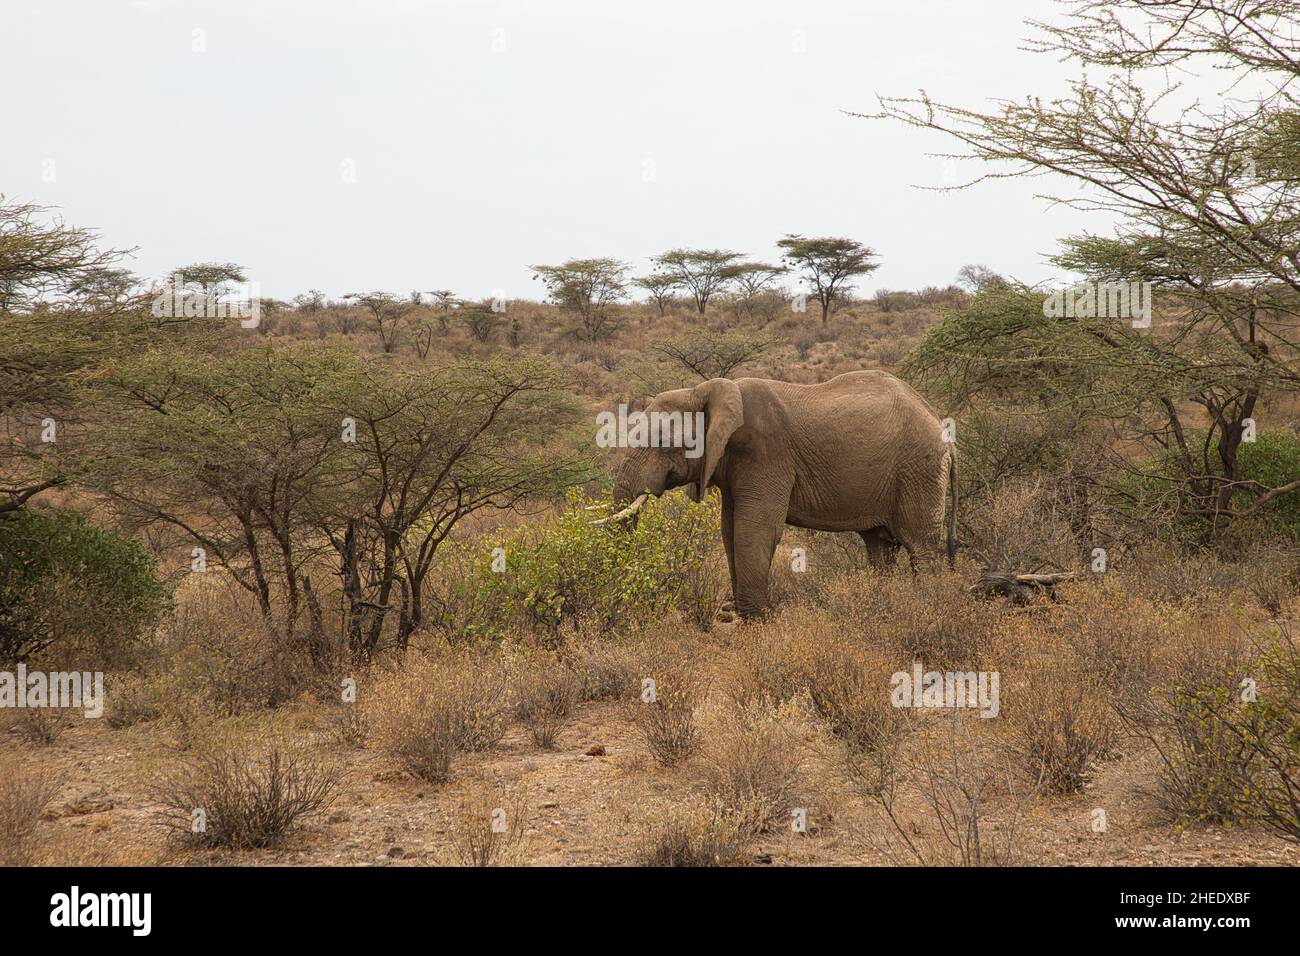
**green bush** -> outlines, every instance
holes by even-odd
[[[451,549],[444,581],[442,628],[455,636],[498,639],[529,632],[554,635],[563,627],[628,628],[675,611],[703,628],[708,626],[721,598],[725,572],[720,567],[719,513],[715,500],[697,504],[680,495],[648,501],[635,523],[595,525],[591,502],[572,492],[558,521],[546,527],[528,526],[502,536],[489,535]]]
[[[1173,520],[1168,526],[1175,537],[1189,543],[1201,538],[1205,529],[1204,519],[1193,516],[1176,516],[1173,510],[1177,500],[1176,489],[1184,476],[1175,452],[1165,451],[1140,464],[1141,474],[1125,474],[1115,481],[1118,512],[1135,520],[1150,519],[1152,515],[1166,515]],[[1280,430],[1259,431],[1254,441],[1239,444],[1238,457],[1242,480],[1271,488],[1283,485],[1300,475],[1300,435]],[[1283,537],[1300,541],[1300,489],[1274,499],[1263,507],[1258,515],[1246,520],[1263,537]],[[1251,492],[1241,491],[1234,496],[1233,509],[1246,509],[1255,499]],[[1188,432],[1188,443],[1199,449],[1204,433]],[[1217,461],[1217,449],[1212,449],[1211,458]]]
[[[36,654],[54,655],[65,661],[86,657],[100,670],[127,662],[164,608],[168,594],[156,574],[156,563],[139,543],[92,524],[74,512],[51,509],[22,509],[0,519],[0,666],[29,660]]]

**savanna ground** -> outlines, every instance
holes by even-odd
[[[141,527],[166,595],[148,634],[125,635],[68,613],[67,627],[87,626],[110,649],[106,720],[8,711],[0,832],[7,860],[36,863],[429,865],[466,863],[591,864],[1285,864],[1300,862],[1291,792],[1297,617],[1295,548],[1270,525],[1213,547],[1132,533],[1127,511],[1092,502],[1081,520],[1078,473],[1101,467],[1052,416],[984,412],[965,451],[961,558],[955,571],[870,570],[857,536],[788,531],[773,566],[777,609],[767,621],[741,623],[718,611],[728,591],[714,500],[697,505],[670,494],[630,527],[592,524],[603,480],[596,473],[563,501],[537,498],[463,516],[422,585],[428,615],[407,635],[391,613],[368,648],[365,613],[335,589],[288,638],[280,590],[268,615],[233,564],[193,574],[189,539],[141,517],[117,485],[53,493],[64,508],[106,507],[126,527]],[[777,307],[769,319],[719,309],[716,320],[627,306],[616,331],[596,346],[574,340],[564,314],[548,306],[513,302],[507,311],[534,315],[533,339],[574,374],[576,397],[594,410],[600,393],[640,396],[646,375],[689,382],[685,369],[643,361],[653,342],[760,342],[759,353],[724,371],[816,382],[853,367],[889,367],[939,321],[938,308],[969,308],[971,296],[954,288],[845,306],[824,326]],[[1001,711],[894,709],[889,701],[891,675],[921,661],[926,670],[998,672]],[[1049,568],[1079,574],[1050,593],[972,594],[982,575]],[[230,354],[295,354],[310,310],[243,337]],[[328,344],[383,360],[359,316],[355,331],[327,331]],[[439,349],[518,349],[452,324]],[[1273,712],[1250,708],[1238,689],[1250,677],[1264,700],[1292,697]],[[195,507],[187,522],[221,523],[221,511]],[[439,356],[401,353],[395,362],[421,367]],[[1093,570],[1096,543],[1109,546],[1109,567]],[[29,660],[87,660],[84,650]],[[74,606],[85,598],[74,585],[61,598]]]

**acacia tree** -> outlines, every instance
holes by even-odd
[[[654,345],[651,349],[704,380],[728,377],[739,367],[760,357],[774,345],[773,339],[765,335],[742,330],[723,331],[695,328],[679,339]]]
[[[789,234],[776,245],[783,250],[783,258],[792,268],[800,270],[802,279],[821,306],[821,321],[825,324],[837,300],[849,291],[855,277],[867,274],[878,268],[876,252],[853,239],[830,237],[806,238],[800,235]]]
[[[760,262],[745,262],[736,266],[732,271],[732,276],[738,289],[738,307],[753,317],[754,304],[760,295],[772,289],[776,279],[788,271],[785,266]]]
[[[154,349],[116,368],[105,384],[106,401],[113,411],[95,432],[96,445],[86,480],[134,523],[171,530],[202,551],[195,556],[199,570],[209,564],[225,569],[236,583],[254,595],[264,616],[281,627],[286,641],[295,639],[303,609],[312,610],[312,647],[319,650],[323,637],[310,567],[327,549],[311,532],[310,517],[343,451],[340,421],[330,407],[344,389],[357,358],[342,350],[260,347],[218,356],[172,349]],[[284,613],[275,612],[281,598]]]
[[[349,607],[349,644],[356,656],[371,656],[378,647],[389,614],[395,619],[395,639],[403,648],[426,618],[424,584],[440,545],[462,519],[485,509],[507,509],[530,497],[550,495],[589,476],[589,471],[555,438],[577,419],[578,405],[566,391],[563,374],[540,360],[516,362],[460,363],[429,371],[407,372],[364,366],[348,391],[349,401],[334,408],[356,421],[356,453],[345,458],[332,493],[315,519],[336,553]]]
[[[1121,318],[1085,314],[1051,321],[1030,309],[1024,291],[1000,313],[980,310],[986,322],[977,342],[969,316],[946,323],[912,364],[916,373],[940,377],[964,391],[1013,378],[1064,401],[1067,382],[1078,389],[1096,381],[1121,399],[1112,418],[1129,433],[1136,427],[1180,466],[1181,476],[1171,489],[1179,511],[1206,519],[1209,533],[1300,488],[1300,477],[1267,485],[1243,478],[1238,451],[1262,397],[1271,390],[1300,390],[1297,350],[1300,338],[1300,111],[1293,92],[1300,65],[1294,38],[1300,7],[1286,0],[1247,3],[1199,0],[1091,0],[1074,4],[1063,24],[1043,25],[1033,48],[1108,74],[1102,83],[1080,78],[1066,96],[1047,103],[1034,96],[987,112],[933,102],[929,97],[884,99],[878,116],[945,132],[965,144],[971,158],[992,164],[995,176],[1049,173],[1069,180],[1077,190],[1052,200],[1115,217],[1115,235],[1067,239],[1056,263],[1096,282],[1150,283],[1161,290],[1170,315],[1146,331]],[[1188,103],[1169,79],[1169,69],[1218,68],[1226,83],[1218,103]],[[1135,425],[1134,407],[1150,412],[1156,426]],[[1099,395],[1093,388],[1072,397],[1092,404]],[[1185,411],[1187,401],[1201,409],[1199,422]]]
[[[632,284],[646,291],[657,307],[658,315],[662,318],[665,314],[666,308],[672,301],[673,293],[677,287],[676,281],[668,275],[657,273],[653,273],[633,280]]]
[[[571,259],[560,265],[543,265],[531,266],[535,279],[540,279],[547,288],[550,299],[561,307],[577,313],[581,320],[580,335],[593,343],[611,332],[610,306],[626,298],[628,281],[626,276],[630,264],[614,258],[604,257],[586,259]]]
[[[401,300],[388,292],[374,292],[366,294],[349,293],[343,297],[361,305],[369,314],[372,329],[379,338],[383,352],[388,353],[394,352],[399,339],[401,321],[414,306],[413,302]]]
[[[485,508],[503,508],[586,476],[556,437],[575,413],[558,372],[543,363],[459,363],[433,369],[407,370],[368,361],[346,349],[317,346],[244,348],[225,355],[161,351],[145,354],[115,371],[108,386],[114,413],[96,433],[92,485],[138,523],[171,529],[252,594],[284,642],[303,638],[318,657],[325,649],[320,582],[336,575],[343,584],[347,649],[357,658],[371,656],[388,632],[404,645],[425,619],[423,586],[438,547],[461,519]]]
[[[97,248],[98,237],[92,230],[67,226],[57,218],[51,219],[48,207],[9,201],[0,193],[0,314],[31,311],[37,304],[80,303],[85,300],[78,294],[78,286],[109,269],[122,259],[127,251]]]
[[[66,482],[73,467],[64,451],[88,404],[86,393],[97,377],[119,357],[136,351],[149,331],[141,318],[141,301],[133,275],[115,265],[126,253],[97,248],[95,233],[50,219],[46,208],[9,202],[0,195],[0,515],[17,510],[38,495]]]
[[[700,315],[704,315],[710,300],[734,278],[736,265],[744,258],[742,254],[720,249],[674,249],[652,258],[659,273],[671,281],[671,287],[681,289],[690,294]]]

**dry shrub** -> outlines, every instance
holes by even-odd
[[[190,576],[195,580],[178,591],[174,613],[164,622],[154,661],[148,671],[112,674],[107,717],[112,726],[122,727],[163,717],[173,723],[183,747],[198,741],[212,721],[276,707],[293,699],[318,676],[302,641],[285,642],[260,612],[252,596],[211,574]]]
[[[776,712],[765,709],[729,716],[710,738],[705,767],[705,787],[714,803],[733,816],[743,831],[753,833],[766,832],[781,821],[787,820],[797,803],[800,762],[797,744]]]
[[[1247,719],[1241,686],[1250,669],[1243,640],[1228,630],[1232,624],[1222,621],[1218,630],[1206,619],[1204,631],[1186,633],[1182,640],[1168,649],[1159,686],[1146,698],[1123,702],[1119,716],[1133,733],[1150,743],[1162,766],[1152,796],[1165,817],[1181,824],[1235,823],[1248,813],[1244,800],[1252,792],[1257,771],[1251,746],[1233,727]]]
[[[908,763],[907,773],[893,777],[883,789],[867,794],[875,800],[888,825],[882,849],[900,862],[909,861],[923,865],[1006,866],[1023,862],[1023,849],[1019,839],[1023,817],[1037,789],[1017,774],[1013,759],[987,743],[981,744],[971,725],[982,718],[950,712],[940,721],[937,731],[920,743]]]
[[[22,768],[12,759],[0,766],[0,866],[28,866],[35,862],[37,845],[36,832],[41,816],[59,789],[60,783],[49,771]]]
[[[326,726],[326,732],[333,741],[344,746],[358,748],[364,747],[369,731],[366,718],[367,714],[366,709],[354,702],[343,701],[328,712]]]
[[[750,842],[751,837],[732,814],[715,804],[687,810],[675,809],[652,816],[635,852],[638,865],[656,867],[701,867],[738,865],[742,861]]]
[[[681,658],[682,650],[669,648],[656,655],[657,659],[649,663],[643,681],[640,702],[633,705],[636,729],[658,764],[667,767],[680,763],[697,749],[701,737],[695,710],[704,697],[707,687],[706,679]]]
[[[164,809],[159,822],[181,840],[201,846],[240,849],[268,847],[282,840],[298,821],[329,808],[342,775],[338,768],[326,763],[303,746],[273,736],[264,742],[250,732],[225,732],[203,742],[180,766],[165,775],[155,788],[155,796]]]
[[[205,586],[191,587],[178,595],[175,614],[165,631],[166,669],[170,674],[173,694],[197,696],[220,716],[231,716],[277,706],[293,699],[308,681],[311,667],[304,641],[284,641],[273,626],[263,617],[252,596],[230,584],[224,587],[204,581]]]
[[[581,692],[581,679],[566,667],[548,655],[535,660],[527,661],[516,671],[512,684],[514,716],[525,726],[534,744],[543,749],[551,749],[554,745],[560,729],[571,715]]]
[[[1289,549],[1279,544],[1264,549],[1249,565],[1244,577],[1245,586],[1269,616],[1276,619],[1282,618],[1289,605],[1300,593],[1300,555],[1293,546]]]
[[[1226,562],[1212,552],[1203,550],[1190,552],[1172,544],[1155,541],[1142,544],[1129,555],[1111,558],[1114,574],[1122,580],[1125,590],[1159,604],[1200,606],[1221,602],[1235,591],[1246,586],[1247,568],[1235,562]]]
[[[965,508],[962,518],[970,530],[966,550],[986,571],[1029,573],[1052,570],[1063,570],[1077,564],[1082,549],[1071,529],[1069,515],[1063,512],[1059,494],[1040,477],[1005,481],[979,508]]]
[[[579,680],[579,698],[585,701],[608,700],[636,700],[640,694],[644,652],[638,643],[585,637],[565,644],[561,649],[565,662]]]
[[[483,780],[475,782],[455,809],[449,830],[452,858],[461,866],[484,867],[519,865],[523,864],[522,841],[526,823],[524,796],[518,793],[511,794],[495,782]]]
[[[1022,624],[1031,634],[1046,632],[1052,640],[1065,642],[1071,648],[1079,670],[1089,680],[1104,690],[1110,700],[1118,704],[1142,699],[1149,695],[1153,683],[1157,650],[1172,637],[1197,626],[1183,611],[1154,603],[1141,596],[1118,590],[1108,574],[1068,584],[1069,606],[1045,620]]]
[[[49,746],[57,740],[72,722],[73,712],[67,708],[43,706],[25,708],[15,711],[11,719],[13,725],[27,742],[39,746]]]
[[[778,707],[799,695],[807,685],[805,658],[808,648],[816,647],[830,629],[826,620],[816,610],[806,607],[793,607],[782,610],[778,616],[747,625],[742,639],[737,642],[729,658],[723,686],[727,694],[739,711],[765,707]]]
[[[164,713],[164,702],[161,695],[159,681],[144,674],[135,672],[126,672],[108,676],[107,699],[105,718],[110,726],[120,729],[162,717]]]
[[[886,652],[892,661],[922,661],[926,668],[972,670],[987,656],[994,632],[1004,612],[996,603],[977,600],[968,590],[968,575],[938,570],[918,573],[854,574],[842,576],[827,586],[824,607],[839,628]]]
[[[410,653],[398,667],[376,675],[360,698],[366,725],[378,746],[412,774],[437,785],[450,780],[451,762],[458,752],[489,750],[497,745],[504,733],[510,697],[505,671],[500,662],[470,653],[458,653],[421,659]]]
[[[883,747],[900,732],[901,714],[891,703],[890,677],[894,670],[876,650],[840,639],[815,648],[806,662],[807,688],[813,711],[825,724],[832,734],[854,752],[866,752]]]
[[[1064,794],[1078,792],[1083,789],[1094,766],[1110,752],[1114,734],[1114,717],[1103,685],[1083,665],[1066,646],[1044,646],[1019,670],[1010,715],[1022,747],[1028,771],[1040,779],[1047,791]]]

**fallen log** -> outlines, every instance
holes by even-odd
[[[1077,572],[1025,573],[992,570],[983,572],[978,582],[970,587],[970,592],[982,597],[1003,596],[1017,604],[1027,604],[1037,595],[1044,595],[1056,601],[1055,587],[1059,584],[1077,578]]]

